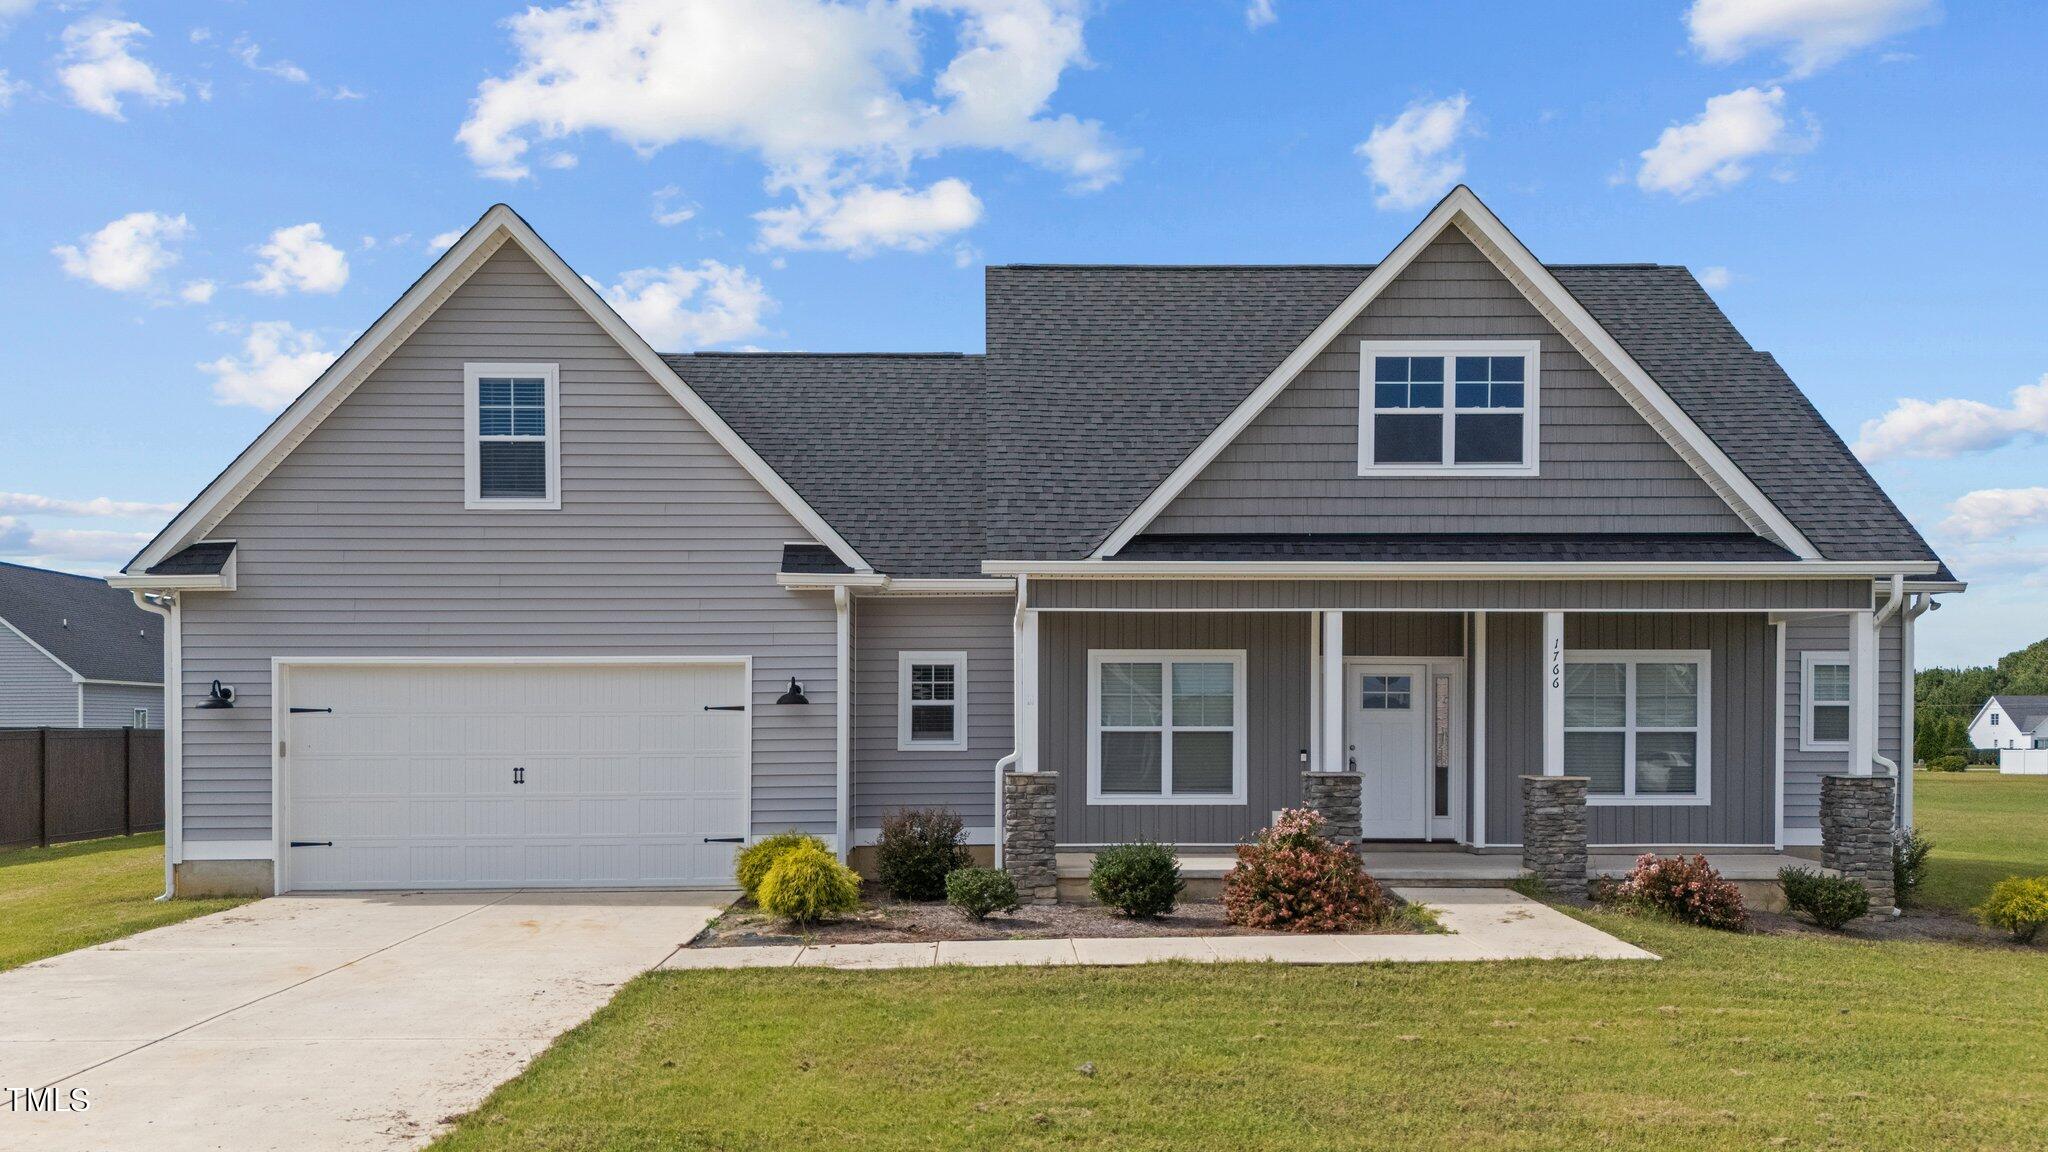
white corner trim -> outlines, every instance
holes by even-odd
[[[899,752],[962,751],[967,748],[967,724],[968,682],[967,653],[963,651],[920,651],[907,650],[898,652],[897,673],[898,721],[897,746]],[[913,739],[912,718],[911,673],[913,665],[948,665],[954,669],[954,693],[952,701],[935,703],[949,703],[953,712],[953,738],[943,741],[918,741]]]
[[[123,569],[124,576],[137,577],[182,545],[213,528],[507,240],[518,244],[650,377],[673,397],[794,519],[850,567],[865,573],[872,568],[581,278],[507,204],[494,205],[352,345]]]
[[[1752,528],[1765,533],[1802,558],[1817,559],[1819,552],[1578,302],[1469,188],[1461,184],[1444,197],[1339,306],[1315,328],[1091,555],[1097,560],[1115,555],[1156,518],[1253,421],[1306,366],[1385,290],[1444,229],[1457,226],[1608,379],[1650,422]]]

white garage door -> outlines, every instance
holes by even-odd
[[[288,887],[295,889],[546,886],[729,886],[736,839],[747,832],[748,712],[743,663],[632,665],[295,665],[286,671],[285,789]]]

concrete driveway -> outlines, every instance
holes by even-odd
[[[614,995],[619,984],[660,963],[715,916],[729,897],[714,893],[519,891],[479,893],[393,893],[275,898],[0,973],[0,1147],[50,1149],[291,1149],[389,1149],[421,1146]],[[5,1091],[50,1086],[63,1098],[82,1088],[90,1107],[83,1111],[29,1113]]]

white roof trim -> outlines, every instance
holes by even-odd
[[[1875,578],[1934,571],[1933,561],[1765,561],[1743,562],[1606,561],[1588,562],[1542,561],[1516,562],[1466,561],[1430,562],[1384,561],[1129,561],[1091,560],[985,561],[981,570],[990,575],[1125,578],[1226,578],[1453,579],[1718,578],[1722,579],[1831,578]]]
[[[0,626],[12,633],[40,654],[54,663],[65,673],[70,676],[74,684],[85,682],[85,678],[69,665],[8,621],[4,617],[0,617]]]
[[[1806,560],[1819,559],[1819,552],[1501,222],[1467,186],[1460,185],[1451,191],[1322,323],[1252,392],[1091,555],[1098,560],[1114,555],[1162,513],[1171,502],[1446,228],[1458,227],[1699,474],[1750,527]]]
[[[801,525],[849,566],[864,573],[872,569],[779,475],[668,366],[650,346],[507,205],[494,205],[410,287],[375,323],[125,567],[124,574],[137,582],[116,585],[160,587],[162,582],[142,585],[143,571],[212,529],[507,240],[516,243],[731,455]]]

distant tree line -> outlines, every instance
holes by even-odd
[[[1951,752],[1968,754],[1971,749],[1967,728],[1987,699],[1994,694],[2048,695],[2048,639],[2002,656],[1995,665],[1960,668],[1934,668],[1918,672],[1915,679],[1915,759],[1922,761]]]

